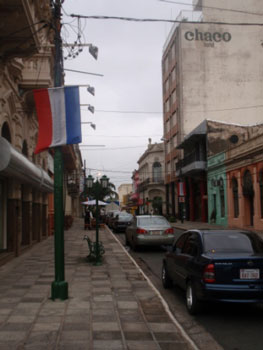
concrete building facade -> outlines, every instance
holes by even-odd
[[[121,184],[118,188],[118,193],[120,205],[120,207],[123,207],[127,205],[127,195],[131,194],[133,190],[133,188],[132,183],[130,184]]]
[[[195,7],[193,12],[184,11],[177,19],[183,22],[174,24],[164,46],[162,63],[163,73],[163,120],[165,151],[165,177],[167,204],[167,211],[178,212],[178,203],[177,186],[178,178],[175,173],[179,171],[178,160],[183,159],[183,152],[177,149],[178,144],[182,143],[186,136],[205,119],[217,120],[228,123],[250,125],[262,122],[262,111],[263,89],[262,81],[263,69],[261,62],[263,49],[262,44],[263,30],[260,17],[255,14],[261,12],[262,4],[260,0],[251,0],[244,2],[237,0],[204,0],[193,1]]]
[[[38,133],[38,124],[33,95],[33,89],[53,87],[54,70],[54,32],[52,28],[53,12],[52,4],[49,0],[40,1],[20,0],[9,2],[11,1],[1,1],[0,8],[2,29],[0,35],[0,195],[0,264],[13,257],[18,256],[25,250],[46,237],[53,232],[53,168],[53,150],[34,154]],[[79,200],[75,200],[79,195],[79,180],[82,163],[81,156],[77,146],[63,146],[64,171],[65,175],[65,212],[69,215],[80,213]]]
[[[166,214],[165,205],[165,197],[164,174],[164,143],[156,143],[152,144],[149,138],[149,144],[147,149],[139,159],[138,162],[139,168],[138,166],[139,180],[138,188],[139,198],[139,214],[147,214],[151,213]]]

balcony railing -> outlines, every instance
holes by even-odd
[[[138,187],[139,191],[140,191],[144,190],[147,186],[157,185],[156,186],[164,184],[164,180],[163,177],[159,177],[161,178],[147,178],[140,183],[139,183]]]
[[[199,157],[201,156],[195,153],[197,152],[192,152],[177,162],[176,167],[176,176],[184,175],[188,173],[191,173],[199,171],[206,170],[207,164],[206,158],[205,160],[204,157]]]

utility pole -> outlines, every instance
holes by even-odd
[[[64,251],[64,220],[63,197],[63,160],[61,147],[55,147],[54,164],[54,227],[55,231],[54,236],[55,262],[55,279],[52,283],[51,290],[51,300],[59,299],[64,300],[68,298],[68,284],[65,280]],[[61,0],[54,0],[54,19],[55,41],[55,56],[54,79],[54,87],[61,87],[63,84],[62,74],[63,62],[61,32]]]

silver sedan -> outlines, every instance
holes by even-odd
[[[135,216],[132,221],[130,225],[126,228],[125,237],[126,241],[126,245],[130,245],[134,251],[138,246],[158,245],[156,246],[165,245],[172,245],[174,238],[174,231],[172,227],[165,217],[161,216],[153,215],[143,215],[139,216]]]

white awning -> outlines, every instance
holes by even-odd
[[[43,192],[53,192],[53,181],[48,174],[48,173],[30,161],[22,154],[15,150],[12,146],[7,140],[0,136],[0,175],[7,176],[17,179],[22,183],[29,184]]]

